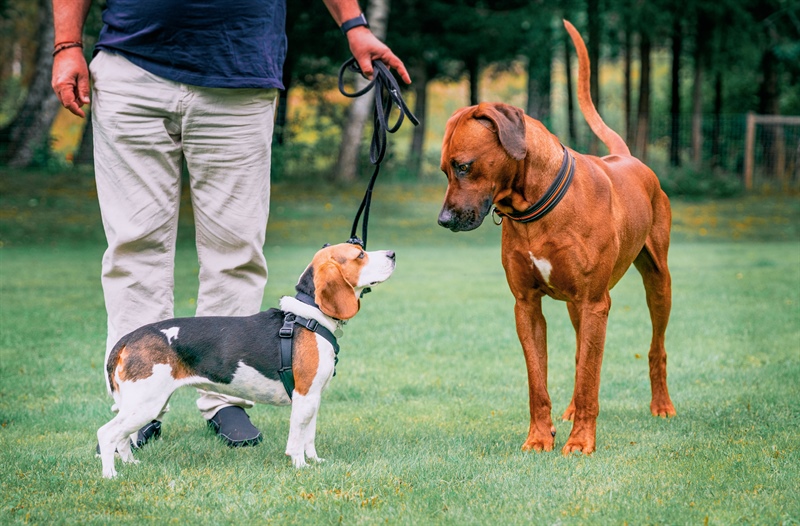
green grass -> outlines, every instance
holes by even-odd
[[[96,429],[111,417],[102,374],[105,316],[99,278],[102,243],[95,237],[97,217],[91,203],[72,196],[75,184],[56,192],[64,201],[49,206],[47,187],[37,196],[4,195],[5,203],[19,201],[18,212],[0,217],[0,448],[0,523],[58,524],[172,522],[190,524],[325,524],[503,524],[736,523],[795,524],[800,522],[800,439],[800,243],[797,199],[745,198],[728,202],[674,203],[676,228],[671,256],[675,302],[668,334],[669,386],[679,416],[666,420],[650,417],[647,358],[650,330],[641,282],[634,271],[614,289],[603,371],[597,452],[591,456],[521,453],[528,426],[526,374],[514,327],[512,301],[499,260],[499,229],[487,224],[474,233],[452,234],[434,225],[443,186],[422,188],[379,184],[371,222],[370,249],[393,248],[399,253],[396,275],[363,299],[362,312],[346,327],[337,375],[323,397],[316,447],[326,463],[296,471],[284,455],[290,409],[259,405],[249,413],[266,438],[259,447],[231,451],[216,440],[194,407],[195,393],[188,388],[175,394],[161,440],[136,453],[139,465],[118,465],[119,479],[104,481],[94,451]],[[346,239],[361,190],[276,186],[266,252],[271,271],[264,306],[275,306],[280,295],[287,294],[319,245]],[[546,300],[550,354],[549,388],[556,418],[568,404],[574,379],[574,337],[564,304]],[[193,314],[198,265],[191,244],[183,240],[177,255],[176,314]],[[556,449],[565,443],[572,424],[557,421]],[[72,222],[55,220],[65,208],[74,213]]]

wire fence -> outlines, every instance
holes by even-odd
[[[695,124],[691,114],[681,114],[677,122],[678,166],[696,171],[711,170],[724,172],[738,178],[747,189],[785,189],[800,190],[800,117],[773,116],[745,114],[702,115],[699,125],[701,131],[699,142],[693,132]],[[634,154],[651,162],[667,165],[673,162],[670,154],[672,143],[672,117],[669,113],[651,114],[646,152],[636,151],[635,129],[631,133],[628,143]],[[586,125],[580,124],[575,146],[582,151],[588,151],[591,139],[591,132]]]

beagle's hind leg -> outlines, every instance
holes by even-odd
[[[130,463],[137,462],[132,454],[130,435],[135,436],[139,429],[159,416],[166,405],[175,387],[174,385],[165,386],[162,379],[158,379],[155,375],[146,379],[128,383],[122,382],[119,387],[119,393],[115,397],[118,401],[119,412],[112,420],[98,430],[98,442],[103,469],[103,477],[112,478],[117,474],[114,468],[114,452],[118,452],[123,462]]]

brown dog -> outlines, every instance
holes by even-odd
[[[523,450],[553,450],[555,431],[551,418],[551,402],[547,390],[547,357],[546,324],[541,305],[543,295],[565,301],[577,336],[576,377],[573,397],[562,418],[575,421],[562,453],[578,451],[588,454],[595,450],[600,374],[610,302],[609,290],[619,281],[633,262],[643,279],[653,328],[649,357],[653,415],[664,417],[676,415],[667,390],[664,338],[671,306],[671,279],[667,264],[671,217],[670,205],[654,172],[633,156],[622,139],[602,121],[592,102],[589,89],[589,59],[583,40],[571,23],[564,21],[579,54],[578,96],[580,107],[591,129],[609,149],[611,155],[601,158],[580,154],[566,148],[542,124],[509,105],[484,103],[456,111],[447,123],[442,150],[441,168],[449,179],[439,224],[454,231],[472,230],[480,225],[493,205],[502,222],[502,261],[515,301],[516,328],[524,351],[528,374],[531,422]]]

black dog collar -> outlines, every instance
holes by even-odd
[[[529,208],[521,212],[504,213],[494,208],[492,213],[501,217],[500,223],[503,217],[507,217],[514,221],[525,223],[536,221],[551,211],[562,199],[570,187],[573,178],[575,165],[575,160],[566,147],[562,144],[564,155],[564,159],[555,179],[543,196]]]

